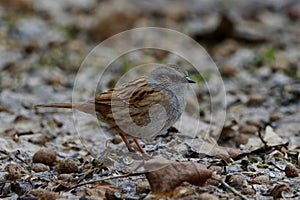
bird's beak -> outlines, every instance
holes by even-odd
[[[188,83],[197,83],[189,77],[187,75],[186,79]]]

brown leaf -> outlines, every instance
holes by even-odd
[[[206,166],[198,163],[188,162],[170,162],[170,164],[166,165],[162,168],[146,173],[146,176],[150,184],[152,192],[167,192],[174,189],[185,181],[198,186],[203,186],[206,182],[206,180],[212,176],[212,171],[207,169]],[[147,161],[145,164],[145,168],[147,168]],[[153,163],[150,164],[153,165]]]

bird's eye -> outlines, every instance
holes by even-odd
[[[186,76],[185,78],[188,83],[197,83],[195,81],[190,78],[191,77]]]

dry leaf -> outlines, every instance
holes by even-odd
[[[206,182],[206,180],[212,176],[212,171],[207,169],[206,166],[198,163],[188,162],[172,162],[171,161],[169,165],[165,165],[165,161],[163,164],[165,167],[146,173],[146,176],[150,184],[152,192],[166,192],[170,191],[174,189],[185,181],[198,186],[203,186]],[[145,168],[147,168],[147,161],[145,164]],[[153,162],[150,164],[153,165]]]

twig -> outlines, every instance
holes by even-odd
[[[260,128],[258,132],[259,137],[264,146],[264,148],[267,148],[268,146],[267,142],[264,140],[262,133],[262,128]]]
[[[89,181],[82,183],[78,184],[67,189],[66,191],[69,191],[78,187],[79,187],[89,184],[94,184],[94,183],[103,181],[108,180],[119,178],[125,178],[131,176],[139,176],[145,174],[145,172],[139,172],[137,173],[129,173],[121,175],[111,176],[105,177],[100,179]]]
[[[229,190],[234,193],[234,194],[238,196],[242,199],[244,200],[248,200],[248,199],[247,197],[243,195],[232,187],[226,183],[223,179],[217,178],[217,177],[213,175],[212,178],[213,179],[218,181],[219,182]]]

